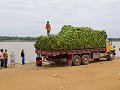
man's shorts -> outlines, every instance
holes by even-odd
[[[50,33],[50,30],[47,30],[47,33]]]

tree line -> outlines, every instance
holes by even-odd
[[[0,40],[1,42],[8,41],[28,41],[33,42],[31,41],[36,41],[38,37],[29,37],[31,36],[24,37],[12,36],[0,36]],[[107,38],[111,41],[120,41],[120,38]]]
[[[0,40],[1,42],[4,41],[2,42],[7,41],[30,41],[31,42],[36,40],[38,38],[36,37],[28,37],[30,36],[26,37],[22,37],[12,36],[0,36]]]
[[[110,41],[120,41],[120,38],[109,38]]]

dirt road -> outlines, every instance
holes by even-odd
[[[40,67],[36,67],[35,64],[30,64],[22,66],[23,65],[18,65],[14,68],[9,68],[1,70],[0,71],[0,90],[120,90],[120,59],[116,59],[112,61],[105,61],[93,62],[88,65],[73,66],[55,67],[51,66]]]

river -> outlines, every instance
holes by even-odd
[[[6,48],[8,51],[9,57],[10,55],[10,54],[13,50],[15,52],[16,56],[16,63],[21,63],[21,50],[24,49],[25,55],[25,62],[28,63],[35,62],[36,55],[35,52],[34,43],[36,42],[0,42],[0,50],[2,47],[5,51]]]

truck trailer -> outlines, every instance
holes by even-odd
[[[82,49],[70,50],[37,50],[35,51],[37,55],[36,61],[36,65],[42,65],[42,58],[40,57],[45,57],[45,59],[53,63],[57,64],[62,63],[67,63],[65,64],[70,65],[79,66],[81,64],[85,65],[90,64],[88,63],[92,60],[100,60],[100,58],[105,58],[110,61],[114,59],[115,57],[115,47],[111,45],[112,43],[108,40],[106,40],[106,47],[104,48],[86,48]]]

